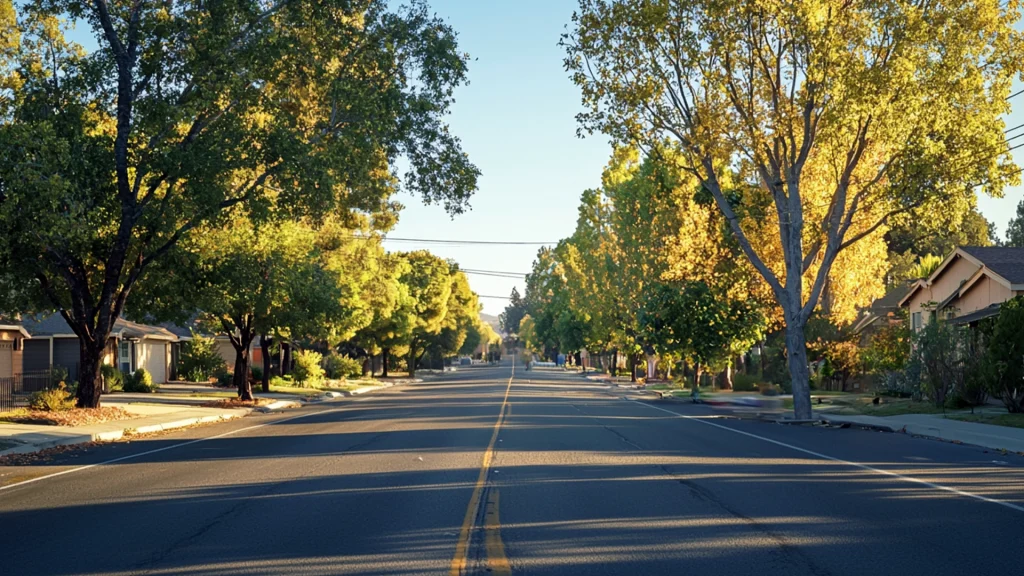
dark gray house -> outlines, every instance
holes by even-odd
[[[179,340],[176,335],[165,328],[137,323],[118,318],[111,334],[103,360],[104,364],[116,366],[124,372],[133,372],[139,368],[145,368],[152,376],[154,382],[161,383],[171,380],[172,346]],[[77,379],[79,364],[79,339],[59,313],[47,315],[23,316],[21,325],[31,337],[24,341],[23,369],[25,373],[46,371],[54,367],[62,367],[68,370],[70,378]]]

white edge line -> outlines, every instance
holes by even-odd
[[[339,407],[326,410],[317,411],[247,427],[208,437],[201,438],[143,452],[132,454],[101,462],[82,466],[65,470],[7,485],[0,487],[0,491],[6,490],[49,479],[93,468],[112,464],[187,446],[194,444],[217,439],[256,429],[312,416],[326,414],[343,410],[344,408]],[[363,398],[351,400],[358,401]]]
[[[769,438],[710,422],[705,419],[681,414],[676,412],[652,405],[646,402],[638,402],[638,403],[680,418],[696,422],[773,444],[822,459],[835,462],[879,474],[896,478],[904,481],[919,484],[937,490],[944,491],[985,502],[1000,505],[1019,512],[1024,512],[1024,507],[1008,502],[987,497],[919,479],[855,462],[848,461],[816,452]]]

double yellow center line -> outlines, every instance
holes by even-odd
[[[480,470],[460,531],[455,554],[451,563],[449,572],[450,576],[462,576],[465,572],[474,522],[477,515],[490,466],[494,456],[494,448],[502,424],[505,418],[509,395],[514,377],[515,363],[515,355],[513,355],[512,374],[508,381],[498,418],[494,426],[492,435],[483,456]],[[487,518],[487,540],[486,544],[489,560],[490,574],[510,574],[509,564],[504,555],[504,547],[500,540],[498,517],[498,495],[496,489],[488,501]]]

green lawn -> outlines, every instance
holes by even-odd
[[[286,386],[275,386],[271,385],[270,389],[272,393],[292,394],[302,396],[317,396],[322,394],[323,390],[318,388],[310,388]],[[263,388],[259,387],[253,392],[258,395]]]
[[[875,396],[867,395],[852,395],[840,398],[832,397],[826,403],[842,407],[840,409],[828,412],[833,414],[848,415],[891,416],[906,414],[930,414],[943,413],[942,409],[927,401],[915,401],[908,399],[885,397],[880,397],[880,402],[877,406],[872,401]]]
[[[962,421],[1012,427],[1020,428],[1024,428],[1024,414],[958,414],[949,416],[949,418]]]
[[[218,392],[219,391],[203,392],[201,393],[195,392],[188,394],[189,397],[200,398],[230,398],[237,397],[237,392],[232,389],[232,391]],[[165,394],[165,396],[173,396],[176,394]]]

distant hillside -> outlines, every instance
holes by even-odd
[[[481,320],[485,323],[490,324],[495,331],[500,334],[501,332],[499,318],[495,316],[483,313],[480,313],[479,316]]]

